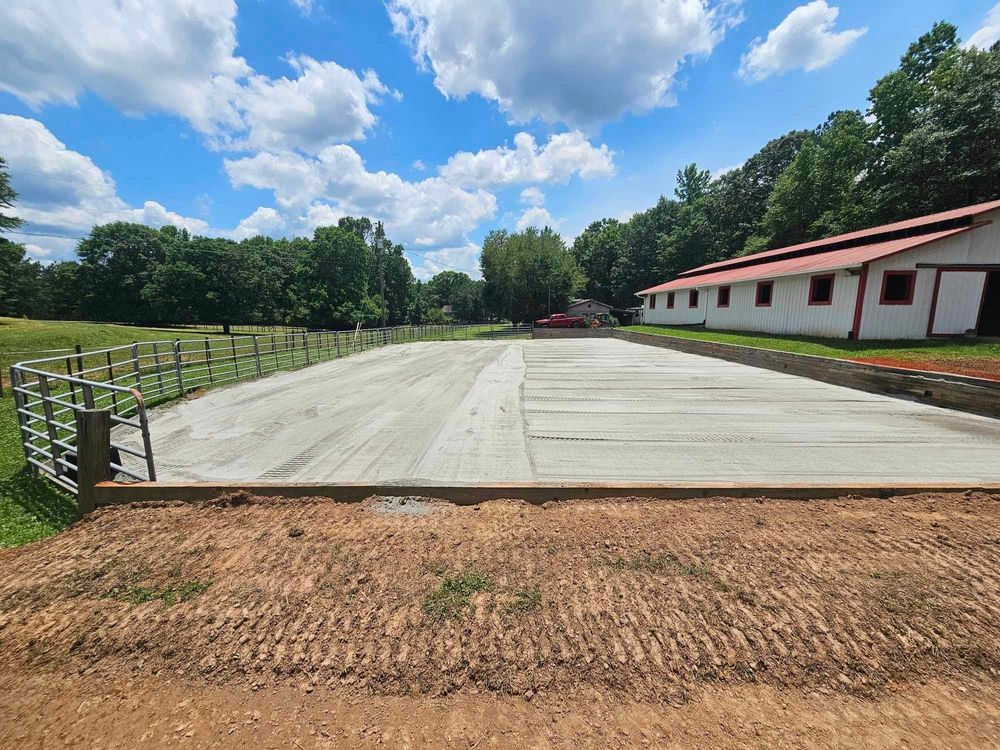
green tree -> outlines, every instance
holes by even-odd
[[[124,222],[116,222],[96,227],[78,244],[77,251],[80,261],[80,277],[84,290],[83,308],[86,317],[91,320],[142,323],[154,321],[155,313],[142,296],[142,291],[149,282],[155,269],[166,257],[165,241],[174,241],[176,230],[170,227],[171,232],[159,231],[143,225]]]
[[[16,229],[23,224],[22,220],[7,211],[13,208],[17,195],[16,191],[11,186],[5,160],[0,156],[0,232],[7,230]]]
[[[629,294],[620,285],[616,276],[616,271],[625,252],[627,234],[625,225],[615,219],[608,218],[593,222],[575,239],[571,251],[587,280],[582,293],[587,297],[597,299],[615,305],[623,304],[622,293]]]
[[[682,203],[691,204],[703,197],[708,191],[711,180],[711,173],[706,170],[699,170],[695,163],[691,163],[676,173],[676,180],[675,195]]]
[[[574,258],[559,235],[550,228],[540,230],[530,227],[523,232],[511,234],[503,230],[493,230],[485,239],[480,261],[484,279],[484,298],[487,311],[496,318],[520,322],[534,319],[548,313],[563,310],[577,291],[583,287],[585,279]]]

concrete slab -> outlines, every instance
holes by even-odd
[[[790,375],[614,339],[565,339],[561,340],[441,342],[393,346],[219,390],[150,411],[150,427],[159,480],[169,481],[309,481],[430,484],[542,481],[697,481],[837,484],[869,482],[1000,482],[1000,421],[857,391]],[[135,436],[115,436],[127,443]]]

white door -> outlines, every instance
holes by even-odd
[[[982,300],[983,289],[987,274],[985,271],[956,271],[943,269],[940,274],[931,334],[958,335],[976,327]]]

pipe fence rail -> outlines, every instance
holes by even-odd
[[[109,411],[112,427],[110,466],[113,474],[137,481],[156,481],[156,474],[146,409],[200,389],[304,367],[389,345],[422,341],[495,339],[531,336],[530,324],[492,324],[464,325],[444,324],[333,331],[290,330],[279,333],[142,342],[95,350],[62,350],[59,355],[19,362],[10,367],[11,385],[25,459],[35,473],[44,475],[69,492],[77,493],[76,412],[97,409]],[[141,451],[122,442],[122,436],[136,430],[141,437]]]

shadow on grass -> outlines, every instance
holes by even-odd
[[[14,547],[58,533],[76,518],[76,505],[74,500],[59,490],[51,483],[42,478],[34,476],[25,468],[0,482],[0,547]]]

